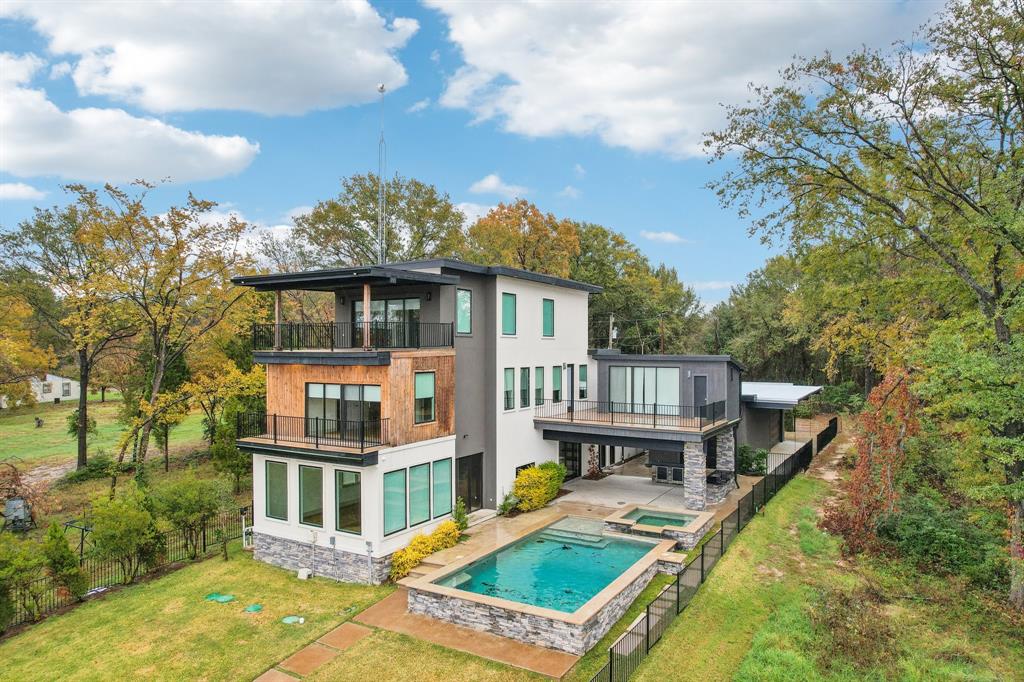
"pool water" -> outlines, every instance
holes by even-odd
[[[652,543],[602,535],[602,522],[570,517],[533,533],[464,567],[458,572],[436,580],[435,584],[569,613],[574,612],[607,586],[652,549]]]
[[[669,525],[676,526],[686,526],[694,520],[697,516],[682,514],[675,514],[667,512],[653,512],[639,508],[626,514],[624,518],[635,521],[637,524],[661,527]]]

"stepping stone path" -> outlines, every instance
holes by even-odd
[[[294,682],[297,676],[301,677],[309,674],[335,658],[340,653],[371,633],[373,629],[351,622],[346,622],[322,636],[316,641],[288,657],[272,668],[256,678],[254,682]]]

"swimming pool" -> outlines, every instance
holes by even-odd
[[[434,584],[474,593],[568,613],[576,611],[653,549],[652,542],[611,536],[603,533],[603,523],[598,520],[569,517],[532,533],[437,580]]]
[[[679,514],[668,512],[656,512],[638,507],[623,516],[624,519],[633,520],[636,524],[659,527],[668,526],[686,526],[696,519],[696,515],[684,514]]]

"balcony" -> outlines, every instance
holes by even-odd
[[[389,419],[362,421],[342,421],[317,417],[312,418],[260,413],[241,413],[236,416],[237,439],[245,444],[263,446],[289,444],[302,448],[341,453],[364,453],[374,451],[389,444]]]
[[[261,323],[252,325],[252,343],[254,351],[290,350],[312,350],[321,351],[391,349],[447,348],[454,345],[453,323],[443,322],[370,322],[366,323],[326,322],[307,323]]]
[[[726,404],[724,400],[697,406],[689,406],[580,400],[568,400],[536,406],[534,416],[535,421],[624,428],[634,428],[658,430],[700,432],[726,422]]]

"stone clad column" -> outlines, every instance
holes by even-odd
[[[706,459],[701,442],[686,442],[683,449],[684,471],[684,503],[686,508],[699,511],[705,509],[707,483],[705,469]]]
[[[734,473],[736,469],[735,460],[735,432],[731,429],[716,436],[717,469]]]

